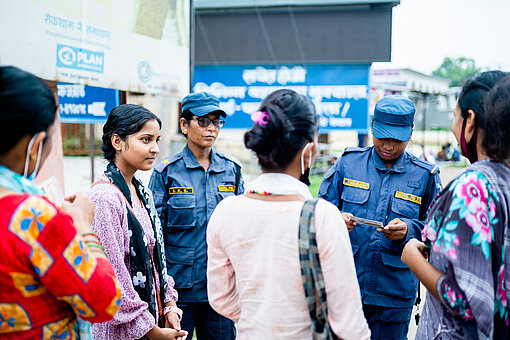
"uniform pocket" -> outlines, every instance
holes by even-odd
[[[167,245],[165,248],[166,250],[166,255],[168,266],[168,272],[173,278],[175,282],[175,288],[191,288],[193,285],[193,268],[194,256],[195,252],[194,248],[188,247],[180,247]]]
[[[398,215],[412,219],[418,219],[419,215],[419,213],[420,205],[416,203],[410,202],[397,198],[393,197],[392,199],[392,203],[391,210]]]
[[[232,192],[219,192],[218,195],[219,200],[217,201],[220,201],[227,197],[236,195]]]
[[[194,195],[177,195],[175,196],[171,196],[168,202],[168,221],[167,223],[168,227],[184,229],[194,227],[196,224],[196,215],[195,210],[196,204]]]
[[[411,298],[416,295],[417,280],[408,267],[401,260],[401,254],[393,254],[381,252],[382,267],[380,271],[378,271],[377,292],[386,296],[390,296],[404,299]]]
[[[361,205],[367,202],[369,197],[370,191],[365,189],[355,188],[344,186],[341,198],[344,202]]]
[[[341,211],[349,212],[358,217],[367,217],[367,208],[368,204],[366,204],[369,198],[370,194],[370,190],[363,189],[359,188],[355,188],[347,186],[344,186],[341,196],[342,204]],[[366,225],[358,224],[355,228],[364,228]]]

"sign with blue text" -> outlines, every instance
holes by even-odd
[[[57,86],[59,101],[59,109],[61,122],[66,123],[102,123],[106,122],[109,112],[115,107],[119,105],[119,92],[118,90],[87,86],[88,85],[81,85],[62,83],[58,83]]]
[[[250,118],[251,113],[257,111],[261,101],[270,93],[281,88],[291,89],[298,93],[309,97],[313,102],[319,115],[320,131],[325,132],[332,130],[353,130],[363,133],[368,133],[369,125],[369,82],[370,64],[344,64],[340,65],[310,65],[302,66],[298,65],[274,66],[245,66],[233,65],[211,66],[195,66],[193,82],[193,92],[207,92],[215,95],[219,98],[221,107],[228,115],[224,128],[243,129],[251,128],[253,124]]]

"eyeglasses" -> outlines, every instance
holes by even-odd
[[[218,128],[222,128],[225,122],[224,120],[216,119],[213,120],[209,118],[205,117],[194,117],[190,119],[193,120],[197,120],[198,125],[201,127],[205,128],[209,126],[211,122],[213,123],[214,127]]]

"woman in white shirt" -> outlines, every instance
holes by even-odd
[[[309,99],[290,90],[278,90],[269,95],[262,103],[259,111],[252,115],[255,125],[245,135],[244,140],[246,147],[254,151],[258,157],[263,173],[249,185],[244,195],[228,197],[217,206],[209,222],[207,232],[208,254],[208,293],[211,306],[219,313],[237,323],[238,339],[312,339],[312,328],[301,275],[298,241],[299,219],[304,200],[313,199],[308,188],[308,172],[317,152],[318,117],[313,104]],[[348,232],[338,209],[327,201],[319,200],[315,212],[315,224],[318,249],[326,289],[328,321],[333,332],[341,339],[370,339],[370,332],[363,314],[359,289]]]

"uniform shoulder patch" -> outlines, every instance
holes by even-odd
[[[217,153],[217,155],[223,158],[231,161],[238,165],[238,166],[242,168],[243,166],[241,162],[235,157],[230,155],[219,153]]]
[[[166,167],[168,165],[173,163],[181,158],[182,158],[182,153],[180,153],[166,158],[157,165],[156,166],[154,169],[159,172],[163,171]]]
[[[346,147],[344,151],[342,155],[343,155],[354,152],[362,152],[366,151],[371,147]]]
[[[413,163],[425,169],[432,174],[435,174],[439,172],[439,167],[436,165],[418,158],[415,156],[411,155],[410,158]]]

